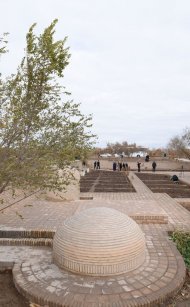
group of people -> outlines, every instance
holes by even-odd
[[[155,172],[156,170],[157,165],[155,161],[153,161],[152,164],[152,171]],[[141,170],[141,162],[139,161],[137,161],[137,167],[139,173]]]
[[[130,168],[127,162],[115,162],[114,160],[113,165],[113,171],[119,170],[120,171],[129,171],[130,169]],[[175,183],[179,183],[179,179],[177,175],[173,174],[175,175],[171,176],[170,180],[174,182]],[[96,161],[94,161],[94,169],[100,169],[100,161],[98,160]],[[155,172],[156,170],[157,165],[155,161],[153,161],[152,164],[152,171]],[[139,173],[141,170],[141,162],[139,161],[137,161],[137,167]],[[86,166],[86,164],[87,163],[83,162],[83,166]],[[182,167],[182,172],[183,170],[183,165]]]
[[[96,161],[94,161],[94,169],[100,169],[100,161],[98,160]]]
[[[118,162],[114,161],[113,164],[113,171],[119,170],[120,171],[127,171],[129,170],[129,166],[127,162]],[[98,160],[96,161],[94,161],[94,169],[100,169],[100,161]],[[156,170],[157,165],[155,161],[153,161],[152,165],[152,169],[154,173]],[[141,170],[141,162],[139,161],[137,161],[137,164],[138,172],[142,171]]]
[[[123,171],[127,171],[129,167],[128,168],[128,163],[120,162],[116,163],[114,160],[113,165],[113,171],[119,170],[120,171],[125,170]]]
[[[119,170],[120,171],[125,170],[123,171],[128,171],[129,169],[128,163],[120,162],[118,162],[118,163],[114,161],[113,164],[113,171]],[[157,165],[155,161],[153,161],[152,164],[152,171],[155,172],[156,170]],[[139,161],[137,161],[137,167],[139,173],[141,170],[141,162]]]

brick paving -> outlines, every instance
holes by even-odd
[[[54,202],[37,199],[33,196],[16,204],[12,208],[8,208],[0,213],[0,229],[4,231],[19,231],[23,233],[27,230],[44,231],[54,232],[65,218],[87,208],[101,206],[113,208],[125,213],[132,217],[138,222],[146,237],[147,250],[146,259],[142,266],[137,269],[126,274],[116,276],[100,278],[78,275],[59,269],[53,264],[51,255],[52,251],[50,247],[10,246],[4,244],[0,246],[0,267],[5,268],[13,267],[14,282],[21,293],[33,302],[49,306],[108,307],[141,306],[158,306],[182,286],[185,276],[185,268],[183,260],[172,242],[168,239],[167,232],[178,228],[190,231],[190,213],[175,200],[170,198],[167,194],[152,193],[132,171],[129,177],[137,193],[81,193],[81,197],[92,197],[94,200],[80,200],[69,202]]]

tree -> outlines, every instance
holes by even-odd
[[[190,130],[188,127],[183,133],[181,136],[176,136],[171,139],[168,145],[168,150],[173,150],[178,156],[183,157],[190,159],[190,148],[189,150],[190,142]]]
[[[68,48],[65,48],[65,43],[67,38],[58,41],[54,41],[55,26],[58,20],[54,20],[44,31],[41,35],[37,36],[34,33],[36,24],[32,25],[26,37],[26,48],[25,55],[21,62],[16,74],[10,77],[0,84],[0,98],[1,102],[0,111],[0,167],[1,171],[0,176],[0,193],[9,188],[15,189],[19,187],[26,188],[30,187],[43,189],[47,188],[51,190],[62,190],[68,184],[70,179],[69,174],[66,170],[76,156],[85,156],[87,151],[90,149],[93,142],[93,136],[89,130],[91,126],[91,116],[85,116],[80,112],[79,105],[70,100],[63,103],[63,97],[69,94],[65,90],[58,82],[63,76],[64,69],[68,65],[70,56]]]
[[[3,33],[3,35],[4,36],[0,37],[0,55],[7,52],[6,46],[8,42],[6,39],[6,35],[7,37],[8,33]]]

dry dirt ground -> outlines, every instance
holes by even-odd
[[[0,273],[0,307],[30,307],[29,302],[26,301],[18,292],[14,286],[13,280],[12,277],[12,273],[9,271],[5,271],[7,272]]]
[[[178,294],[167,302],[166,307],[190,307],[190,271],[187,272],[187,273],[185,282],[182,288],[178,293]]]

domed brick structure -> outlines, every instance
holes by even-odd
[[[60,267],[76,273],[94,276],[104,276],[120,274],[133,270],[140,266],[145,261],[145,240],[144,235],[137,223],[125,214],[122,213],[114,209],[103,207],[99,207],[97,208],[91,208],[80,212],[65,220],[64,220],[63,224],[57,231],[53,240],[53,255],[54,263]]]

